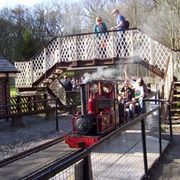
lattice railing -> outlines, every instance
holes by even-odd
[[[125,32],[122,38],[122,32],[115,31],[106,33],[105,39],[100,40],[96,38],[94,33],[83,34],[79,35],[59,37],[55,38],[38,53],[29,61],[23,62],[16,62],[15,65],[21,73],[17,75],[16,82],[16,87],[20,88],[23,87],[31,87],[33,82],[34,82],[50,68],[57,62],[67,61],[74,61],[83,60],[83,61],[96,59],[97,58],[111,58],[119,56],[120,58],[137,57],[134,59],[144,60],[149,63],[155,66],[164,72],[166,68],[166,63],[169,56],[171,56],[172,65],[174,70],[180,66],[180,53],[176,53],[169,49],[165,46],[151,38],[137,29],[130,29]]]

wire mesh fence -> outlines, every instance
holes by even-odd
[[[109,180],[116,179],[141,179],[148,176],[148,171],[162,154],[162,153],[169,144],[169,140],[160,138],[162,134],[161,123],[161,106],[163,105],[149,102],[149,108],[146,113],[140,116],[134,120],[123,126],[104,138],[99,141],[94,145],[86,149],[80,154],[78,156],[68,160],[68,161],[63,164],[58,165],[51,173],[51,170],[48,174],[51,179],[72,179],[77,180],[86,179],[86,180],[90,179],[97,180],[105,179]],[[46,173],[42,176],[47,178]]]

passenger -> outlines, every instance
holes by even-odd
[[[124,85],[120,91],[120,96],[118,98],[119,103],[119,107],[120,119],[124,118],[125,116],[126,115],[126,119],[128,114],[126,114],[128,113],[124,114],[124,111],[127,107],[129,110],[130,119],[132,120],[134,117],[135,112],[134,111],[134,103],[136,102],[135,98],[134,91],[130,86],[130,84],[129,80],[125,80],[124,83]]]
[[[65,73],[64,79],[61,81],[63,86],[64,86],[66,92],[67,91],[72,91],[72,84],[70,79],[68,75],[66,74]]]
[[[106,46],[107,36],[108,34],[106,33],[108,30],[106,25],[103,21],[102,23],[102,19],[99,15],[96,19],[96,24],[94,26],[94,32],[98,34],[95,34],[98,46],[98,51],[100,55],[100,58],[105,58],[106,56]]]
[[[139,104],[139,111],[142,115],[143,111],[143,102],[144,94],[144,90],[143,86],[144,82],[142,78],[138,78],[133,85],[133,87],[135,91],[135,98],[136,100]]]
[[[131,81],[131,85],[135,92],[135,98],[136,100],[139,104],[139,113],[141,113],[142,115],[143,111],[143,99],[145,95],[144,90],[144,84],[145,84],[142,78],[138,78],[137,80],[130,80],[130,78],[127,73],[127,69],[125,65],[125,68],[122,70],[124,70],[125,78],[126,80]]]

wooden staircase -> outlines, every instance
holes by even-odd
[[[45,86],[46,87],[48,86],[56,79],[65,71],[66,71],[66,67],[63,67],[59,64],[61,63],[57,63],[48,70],[36,81],[32,84],[33,87],[37,87],[41,85]]]
[[[54,81],[58,79],[61,74],[65,71],[66,71],[66,67],[61,67],[63,66],[59,63],[57,63],[48,70],[39,78],[32,84],[32,87],[26,88],[18,88],[18,90],[21,94],[23,93],[25,95],[29,94],[33,95],[35,93],[48,93],[51,97],[52,98],[57,98],[57,103],[59,107],[59,109],[63,109],[65,105],[61,102],[61,101],[56,95],[50,87],[50,86]]]
[[[175,81],[177,82],[173,82],[171,92],[171,114],[172,122],[176,124],[179,124],[180,122],[180,81]]]

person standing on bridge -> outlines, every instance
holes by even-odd
[[[103,21],[102,23],[102,19],[99,15],[97,18],[96,16],[96,24],[95,24],[93,29],[96,34],[95,35],[95,36],[97,40],[98,47],[98,51],[100,55],[100,58],[106,58],[106,45],[107,37],[108,33],[106,33],[108,30],[106,25]]]
[[[117,40],[117,57],[118,57],[122,56],[121,53],[121,46],[123,46],[123,51],[124,51],[123,53],[125,54],[122,55],[126,56],[127,56],[128,52],[127,49],[127,45],[124,33],[125,33],[126,28],[126,24],[125,17],[122,15],[120,13],[118,9],[114,9],[111,13],[117,18],[116,21],[116,26],[112,27],[111,26],[111,30],[119,30],[119,33],[118,31],[117,36],[119,36]]]

